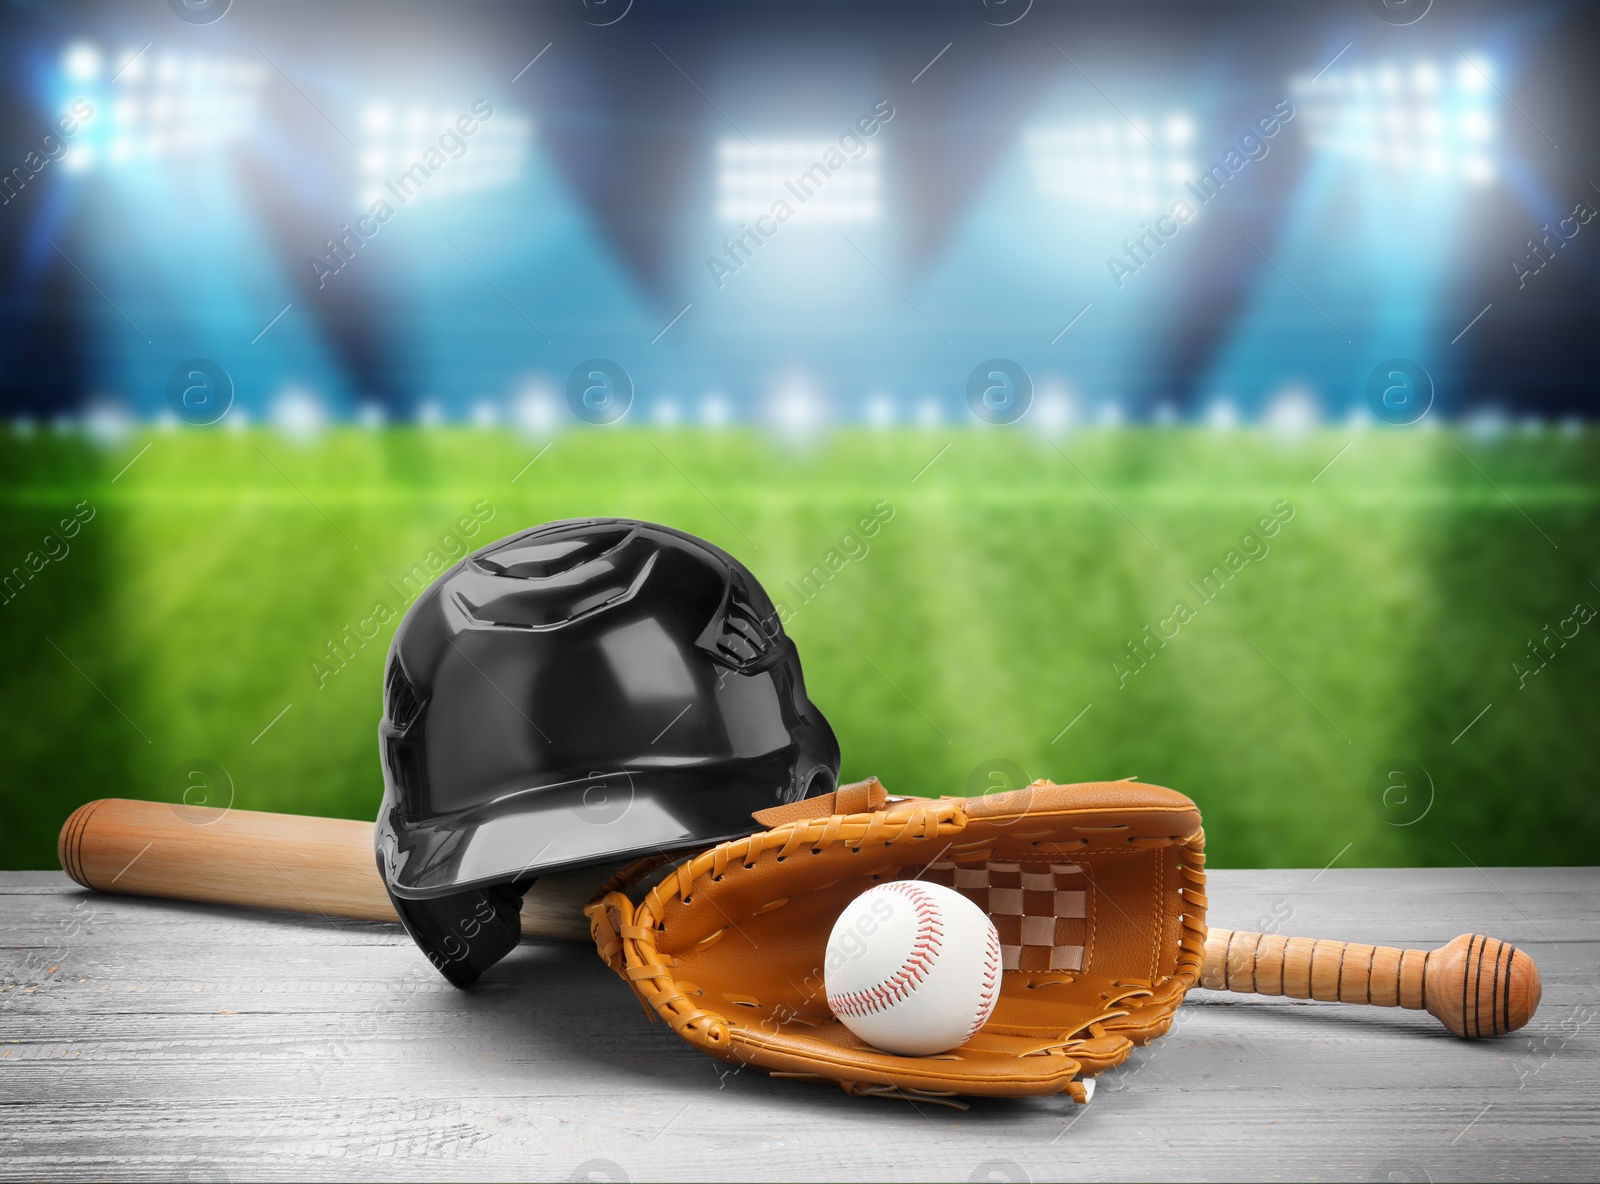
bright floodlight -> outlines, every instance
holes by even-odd
[[[523,387],[512,400],[511,421],[524,434],[537,438],[547,437],[555,431],[561,421],[562,413],[561,405],[547,386],[537,381]]]
[[[1491,98],[1481,62],[1461,62],[1449,77],[1430,60],[1416,62],[1404,77],[1391,65],[1378,66],[1371,88],[1363,71],[1330,71],[1318,79],[1297,79],[1291,87],[1305,118],[1308,145],[1320,153],[1378,163],[1389,175],[1486,183],[1497,173],[1488,152],[1497,128],[1488,104]]]
[[[1207,427],[1215,431],[1229,431],[1238,425],[1238,411],[1232,401],[1226,398],[1220,398],[1213,401],[1206,410],[1204,419]]]
[[[382,427],[386,421],[386,414],[382,405],[374,402],[367,402],[362,404],[358,411],[357,422],[364,429],[372,430]]]
[[[750,144],[740,140],[723,140],[717,149],[716,214],[721,221],[738,223],[771,216],[777,202],[785,203],[800,221],[865,222],[880,218],[880,154],[876,142],[865,142],[865,147],[852,157],[833,140],[819,139],[759,139]]]
[[[731,410],[727,400],[719,394],[711,394],[702,400],[700,407],[700,419],[707,427],[718,428],[726,426],[731,416]]]
[[[943,422],[943,411],[938,401],[930,397],[926,397],[919,401],[916,414],[916,423],[922,427],[935,427]]]
[[[500,414],[498,407],[494,404],[486,400],[480,400],[474,403],[471,412],[471,421],[474,427],[481,428],[489,428],[494,426],[499,422]]]
[[[1496,441],[1505,435],[1508,425],[1507,416],[1499,408],[1486,408],[1472,413],[1466,418],[1463,426],[1467,435],[1474,439],[1489,442]]]
[[[116,73],[118,82],[124,84],[138,82],[144,77],[146,62],[145,55],[136,47],[128,46],[115,59],[123,64]]]
[[[400,115],[395,104],[374,99],[363,107],[360,124],[364,138],[360,159],[362,178],[359,196],[363,208],[383,199],[392,206],[510,185],[520,176],[533,124],[529,118],[501,106],[490,119],[480,119],[470,139],[459,135],[454,125],[463,115],[478,119],[461,103],[441,102],[428,107],[414,102]],[[448,133],[467,146],[459,156],[446,157],[443,167],[432,169],[425,158],[430,151],[439,152],[438,140]]]
[[[133,421],[125,406],[113,400],[100,398],[93,400],[85,410],[83,421],[86,432],[90,439],[101,446],[113,446],[124,440],[132,430]]]
[[[815,433],[822,424],[824,417],[824,410],[818,399],[801,381],[791,381],[781,389],[772,407],[772,417],[775,424],[787,439],[805,438]]]
[[[868,399],[865,411],[865,419],[873,428],[884,429],[893,425],[895,418],[895,408],[893,399],[887,395],[877,394]]]
[[[1195,136],[1196,124],[1187,112],[1173,112],[1158,123],[1135,116],[1130,124],[1084,123],[1034,128],[1024,138],[1027,162],[1036,190],[1044,197],[1061,202],[1115,209],[1131,207],[1147,213],[1169,205],[1177,187],[1194,175],[1187,151]]]
[[[252,127],[265,77],[264,67],[247,61],[208,57],[179,58],[168,54],[145,69],[151,55],[132,50],[124,52],[108,114],[116,135],[105,158],[115,165],[130,165],[170,153],[179,154],[242,138]],[[75,68],[70,59],[64,68],[70,76]]]
[[[416,413],[416,419],[419,425],[428,428],[436,427],[443,422],[444,414],[441,406],[436,400],[426,399],[418,407]]]
[[[275,427],[289,437],[302,442],[309,442],[319,436],[326,426],[327,414],[320,400],[310,391],[301,387],[289,387],[278,396],[272,407],[272,419]]]
[[[74,81],[83,82],[95,79],[101,71],[102,61],[100,51],[94,45],[84,42],[70,45],[63,56],[63,68],[68,77]]]
[[[676,399],[668,396],[662,398],[655,403],[652,414],[652,418],[655,423],[664,427],[672,427],[677,425],[681,418],[681,409]]]
[[[1077,419],[1077,409],[1073,398],[1058,389],[1047,389],[1041,391],[1029,415],[1034,427],[1045,435],[1051,437],[1059,436],[1071,429]]]
[[[1304,435],[1315,426],[1319,417],[1319,411],[1316,401],[1309,391],[1298,387],[1292,387],[1274,395],[1268,404],[1264,418],[1267,426],[1276,435],[1286,438],[1294,438]]]
[[[1469,58],[1457,67],[1457,83],[1461,90],[1471,93],[1476,93],[1489,89],[1492,73],[1483,61]]]

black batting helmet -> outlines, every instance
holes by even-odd
[[[828,722],[806,696],[799,658],[768,596],[747,568],[722,550],[682,531],[633,520],[592,519],[549,523],[486,546],[442,574],[408,610],[390,646],[380,744],[386,791],[375,831],[378,864],[396,909],[414,939],[452,983],[465,988],[517,943],[521,894],[541,872],[664,851],[702,848],[756,830],[751,811],[834,790],[840,750]]]

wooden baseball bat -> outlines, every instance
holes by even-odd
[[[62,867],[78,884],[100,891],[272,909],[374,921],[398,922],[375,866],[372,823],[122,799],[101,799],[77,809],[64,824],[58,846]],[[1527,953],[1492,938],[1464,934],[1438,950],[1426,952],[1211,928],[1200,985],[1216,990],[1428,1010],[1458,1037],[1497,1036],[1524,1026],[1538,1005],[1541,988],[1537,968]],[[589,942],[589,924],[580,909],[619,864],[541,875],[525,895],[521,916],[522,936]]]
[[[1472,1038],[1501,1035],[1526,1025],[1540,1002],[1541,983],[1536,964],[1526,952],[1493,938],[1472,934],[1461,935],[1437,950],[1425,951],[1210,928],[1200,985],[1209,989],[1428,1011],[1457,1036]]]
[[[80,807],[64,823],[57,846],[62,867],[77,883],[99,891],[271,909],[371,921],[399,922],[376,867],[372,823],[356,821],[122,799],[100,799]],[[525,896],[521,916],[522,936],[589,942],[589,925],[581,910],[598,884],[622,864],[541,875]]]

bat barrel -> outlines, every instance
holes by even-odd
[[[374,921],[397,921],[376,869],[371,823],[120,799],[101,799],[78,808],[63,826],[58,844],[62,867],[78,883],[98,891],[272,909]]]
[[[79,884],[98,891],[297,912],[331,917],[399,923],[376,865],[372,824],[366,822],[122,799],[101,799],[80,807],[64,823],[57,846],[62,868]],[[614,865],[542,876],[525,894],[521,916],[522,936],[587,941],[590,933],[581,906]]]

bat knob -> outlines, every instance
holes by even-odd
[[[1531,956],[1498,939],[1466,933],[1426,956],[1423,990],[1425,1008],[1458,1037],[1471,1038],[1502,1035],[1523,1027],[1535,1012],[1541,997],[1541,978]]]

